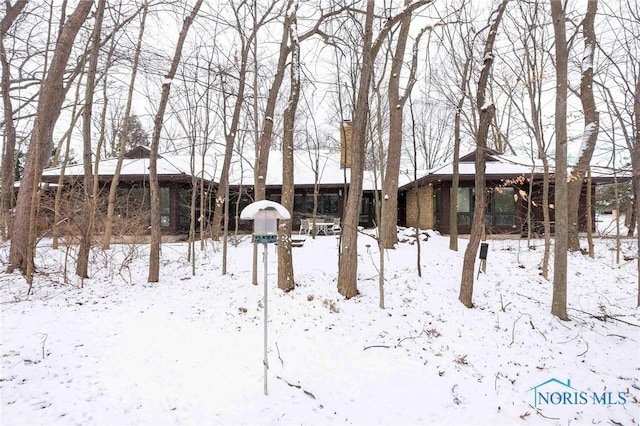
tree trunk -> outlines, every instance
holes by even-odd
[[[83,181],[83,188],[84,202],[81,223],[79,228],[80,232],[80,242],[76,264],[76,275],[82,278],[88,278],[88,272],[89,256],[92,243],[96,201],[93,195],[92,145],[92,138],[91,134],[93,113],[93,103],[100,46],[102,26],[106,0],[99,0],[92,35],[91,51],[89,59],[89,65],[85,93],[85,99],[83,111],[83,168],[84,172]],[[96,163],[98,160],[98,152],[96,156]]]
[[[401,21],[406,14],[410,14],[419,7],[431,2],[430,0],[420,0],[408,6],[399,14],[388,19],[383,26],[374,43],[372,35],[375,4],[373,0],[367,0],[362,48],[362,66],[358,89],[354,106],[354,119],[352,135],[352,150],[351,181],[346,199],[343,220],[337,288],[339,293],[348,299],[358,295],[357,282],[357,240],[360,206],[362,195],[367,126],[369,118],[369,93],[375,58],[384,40],[391,29],[397,22]]]
[[[170,69],[165,76],[165,80],[162,85],[162,93],[157,113],[154,122],[154,129],[150,149],[149,177],[151,209],[150,208],[151,220],[151,243],[150,250],[148,282],[159,282],[159,276],[160,249],[161,237],[160,210],[160,191],[157,173],[157,163],[160,135],[162,130],[164,115],[169,97],[172,80],[175,76],[180,60],[184,43],[189,29],[198,12],[203,0],[198,0],[194,6],[189,16],[184,19],[182,27]]]
[[[10,234],[10,224],[11,212],[14,202],[15,159],[16,137],[16,130],[13,121],[13,108],[10,93],[11,77],[10,66],[4,43],[5,38],[9,30],[17,18],[28,3],[26,0],[20,0],[13,6],[7,3],[4,17],[0,23],[0,64],[2,71],[2,77],[0,81],[0,90],[2,94],[5,134],[5,138],[3,142],[3,148],[0,197],[1,198],[0,205],[2,220],[1,224],[2,228],[1,236],[3,240]]]
[[[67,218],[63,219],[62,206],[62,199],[63,195],[65,174],[69,159],[71,141],[72,137],[72,130],[75,126],[77,121],[82,113],[76,113],[76,109],[77,105],[80,105],[80,92],[82,85],[83,73],[78,78],[78,84],[76,88],[75,99],[72,110],[72,117],[71,124],[65,136],[62,140],[65,140],[64,148],[65,148],[60,168],[55,197],[54,202],[54,223],[52,229],[53,238],[52,239],[52,248],[56,250],[59,248],[60,228],[65,229],[61,226],[63,222],[68,222]]]
[[[414,44],[408,85],[403,95],[400,95],[400,87],[401,73],[404,62],[405,51],[411,24],[411,14],[407,14],[402,20],[390,71],[388,95],[389,109],[389,136],[387,158],[382,188],[383,199],[380,228],[381,247],[388,249],[394,248],[397,243],[398,203],[398,186],[403,135],[403,122],[404,107],[416,80],[415,75],[417,67],[418,47],[420,40],[426,29],[422,30],[416,38]],[[405,7],[409,4],[410,0],[405,0]]]
[[[93,6],[93,2],[89,0],[82,0],[64,24],[59,35],[50,68],[42,84],[38,104],[34,126],[27,154],[23,176],[17,199],[15,221],[12,231],[12,237],[9,260],[8,273],[18,269],[26,272],[28,262],[32,262],[29,252],[33,253],[29,245],[29,235],[34,232],[31,228],[29,219],[37,201],[37,195],[32,196],[35,190],[51,153],[53,129],[60,114],[61,107],[65,98],[64,77],[68,60],[77,34]]]
[[[120,136],[119,145],[118,157],[113,177],[110,184],[107,205],[107,213],[105,221],[102,243],[102,248],[106,250],[110,248],[117,191],[126,147],[126,132],[122,131]],[[127,102],[124,113],[123,123],[128,123],[131,113],[132,101],[142,42],[148,9],[148,2],[145,0],[138,37],[130,78],[127,98]]]
[[[504,13],[508,0],[503,0],[496,12],[491,14],[496,16],[491,25],[485,45],[483,57],[483,66],[478,83],[477,96],[477,105],[479,109],[480,115],[476,137],[475,172],[475,194],[474,211],[470,238],[464,256],[459,299],[468,308],[473,307],[472,297],[474,280],[475,260],[485,225],[486,188],[485,177],[485,158],[489,128],[493,120],[495,112],[495,105],[488,103],[487,93],[488,83],[493,62],[493,48],[500,22]]]
[[[362,69],[355,108],[352,135],[351,182],[346,199],[341,237],[341,255],[339,264],[337,288],[339,293],[346,298],[350,299],[358,294],[357,283],[357,242],[360,204],[362,196],[364,161],[364,153],[366,142],[366,133],[369,114],[369,91],[375,56],[372,50],[372,43],[373,37],[372,33],[374,13],[374,0],[367,0],[367,5],[364,29]]]
[[[418,194],[419,189],[417,183],[418,179],[417,158],[417,147],[415,123],[416,123],[415,117],[413,109],[413,105],[410,97],[410,111],[412,130],[412,142],[414,162],[413,178],[414,184],[413,190],[414,189],[418,201],[416,204],[416,213],[418,218],[415,229],[416,251],[416,268],[418,277],[422,277],[421,252],[420,229],[420,220],[422,212],[421,209],[421,205]]]
[[[572,171],[568,184],[568,250],[575,251],[580,250],[579,233],[579,218],[578,209],[581,195],[584,185],[584,179],[596,145],[599,127],[599,117],[593,93],[593,63],[597,40],[595,34],[594,23],[598,5],[598,0],[587,1],[587,11],[582,24],[584,40],[584,52],[582,60],[582,74],[580,88],[580,95],[584,116],[585,128],[578,160]]]
[[[289,212],[293,212],[294,206],[294,144],[295,116],[300,94],[300,50],[298,42],[297,25],[297,3],[293,7],[290,15],[285,18],[285,26],[282,30],[287,32],[289,36],[291,54],[291,85],[288,104],[284,112],[283,157],[283,179],[281,203]],[[278,287],[285,292],[293,290],[295,286],[291,241],[292,219],[280,220],[278,235]]]
[[[634,97],[634,107],[633,107],[635,122],[636,123],[635,128],[634,143],[632,153],[633,188],[634,194],[635,221],[630,224],[632,229],[637,227],[636,232],[637,251],[636,255],[637,263],[637,268],[640,272],[640,216],[639,212],[640,206],[640,76],[638,76],[636,81]],[[637,306],[640,306],[640,273],[638,276],[638,283]]]
[[[586,183],[587,187],[586,204],[586,219],[587,231],[588,253],[590,258],[594,259],[595,257],[593,239],[593,223],[592,216],[593,218],[592,209],[593,202],[592,191],[592,184],[591,173],[590,169],[587,169],[587,176]]]
[[[554,262],[554,276],[552,306],[551,314],[563,320],[569,320],[566,310],[567,298],[567,260],[568,238],[568,217],[567,156],[567,97],[568,83],[567,74],[568,52],[566,37],[565,17],[562,0],[551,0],[551,10],[555,37],[556,73],[556,94],[555,127],[556,138],[555,145],[556,156],[555,173],[555,239]]]
[[[452,186],[450,194],[449,213],[449,224],[450,228],[449,235],[449,249],[453,251],[458,251],[458,221],[457,217],[458,203],[459,173],[459,164],[461,137],[461,118],[462,110],[467,94],[465,88],[468,83],[472,57],[472,53],[465,48],[466,57],[462,72],[459,89],[460,89],[460,97],[457,102],[454,120],[454,139],[452,181]]]

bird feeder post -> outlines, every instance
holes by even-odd
[[[263,361],[264,369],[264,394],[268,395],[268,383],[267,379],[268,367],[268,290],[267,282],[268,278],[268,244],[277,242],[278,219],[290,219],[291,216],[286,208],[279,204],[268,200],[262,200],[252,203],[243,209],[240,216],[241,219],[253,220],[254,224],[253,240],[254,244],[263,243],[264,283],[264,357]]]

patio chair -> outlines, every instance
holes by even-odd
[[[305,235],[309,235],[309,234],[311,230],[311,223],[309,219],[301,219],[301,221],[299,231],[299,235],[304,233]]]
[[[333,220],[333,224],[331,228],[332,233],[335,234],[340,234],[341,230],[340,222],[340,218],[334,218]]]

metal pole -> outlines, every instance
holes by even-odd
[[[263,362],[264,366],[264,394],[268,396],[267,377],[268,364],[267,351],[267,324],[268,310],[267,312],[268,304],[267,269],[268,253],[268,245],[266,242],[263,244],[264,274],[264,358]]]

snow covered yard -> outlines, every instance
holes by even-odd
[[[377,244],[364,234],[359,241],[359,297],[345,301],[336,291],[337,263],[337,237],[320,237],[294,249],[296,290],[285,294],[276,289],[276,246],[269,246],[268,353],[268,397],[263,394],[263,271],[259,261],[259,286],[251,285],[251,244],[247,239],[229,249],[228,275],[221,276],[221,249],[210,244],[204,252],[197,250],[195,276],[187,259],[187,243],[162,245],[161,282],[147,284],[147,247],[120,245],[107,252],[96,250],[92,256],[92,276],[80,289],[78,280],[70,275],[67,283],[62,275],[65,250],[53,251],[43,242],[35,259],[40,271],[31,296],[21,275],[0,274],[2,424],[544,424],[638,424],[640,420],[640,315],[636,306],[638,273],[635,259],[615,264],[612,239],[596,239],[596,260],[577,253],[569,253],[569,322],[561,322],[550,315],[552,283],[538,275],[543,249],[540,239],[530,249],[524,240],[489,240],[488,270],[475,282],[474,309],[466,309],[457,299],[465,241],[457,253],[448,250],[448,237],[433,235],[421,243],[423,276],[416,273],[416,245],[406,242],[386,255],[385,310],[378,308]],[[623,241],[623,254],[631,258],[638,253],[634,240]],[[8,246],[1,247],[0,259],[7,260]]]

